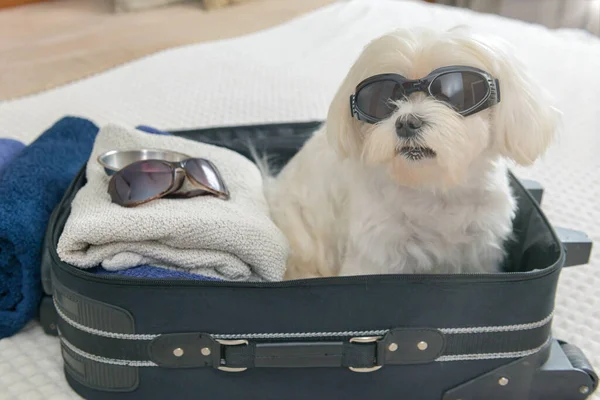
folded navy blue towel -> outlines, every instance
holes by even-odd
[[[0,173],[25,147],[24,144],[17,140],[5,138],[0,138]]]
[[[4,170],[0,176],[0,338],[14,334],[35,315],[41,295],[40,272],[40,259],[42,242],[49,217],[75,175],[89,157],[98,129],[92,122],[81,118],[67,117],[58,121],[29,146],[20,152]]]
[[[149,279],[184,279],[191,280],[214,281],[219,281],[220,279],[208,277],[201,275],[182,271],[166,269],[166,268],[144,265],[117,271],[110,271],[106,270],[101,267],[96,267],[86,272],[94,273],[100,275],[117,275],[123,277],[127,277]]]

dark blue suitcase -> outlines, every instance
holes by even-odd
[[[533,182],[521,182],[511,175],[511,182],[520,207],[514,223],[515,242],[507,243],[508,255],[503,274],[408,275],[382,275],[327,278],[269,283],[244,283],[180,280],[148,280],[93,274],[59,261],[55,247],[70,210],[71,199],[86,180],[83,168],[52,215],[47,231],[42,276],[47,296],[40,307],[40,318],[48,333],[60,335],[66,377],[74,390],[87,399],[312,399],[553,400],[585,399],[597,388],[598,378],[580,349],[552,338],[551,327],[557,281],[562,267],[588,263],[592,242],[582,233],[552,227],[539,207],[543,190]],[[216,128],[172,133],[179,136],[228,147],[249,157],[248,140],[261,152],[266,152],[279,168],[293,156],[320,123],[306,123]]]

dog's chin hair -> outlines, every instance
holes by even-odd
[[[458,118],[445,118],[444,123],[436,122],[430,122],[429,127],[424,129],[421,136],[417,139],[400,140],[396,135],[393,124],[389,121],[377,124],[366,133],[361,155],[361,162],[368,166],[384,166],[392,179],[400,185],[416,188],[425,188],[447,190],[463,183],[471,164],[477,156],[478,147],[464,140],[466,127]],[[418,160],[410,160],[400,153],[401,148],[406,147],[424,147],[432,149],[436,154],[434,158],[425,158]],[[432,116],[428,121],[436,121]]]

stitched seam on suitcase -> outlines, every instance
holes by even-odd
[[[540,346],[534,349],[515,352],[495,353],[474,354],[454,355],[440,356],[434,361],[441,362],[457,361],[480,360],[498,359],[509,358],[519,358],[524,357],[535,354],[541,350],[550,343],[551,338],[548,338],[546,342]]]
[[[68,317],[61,309],[56,299],[53,297],[54,304],[58,315],[66,322],[70,325],[82,331],[100,336],[108,337],[117,339],[138,340],[151,340],[161,335],[156,334],[132,334],[114,333],[100,330],[93,328],[88,327],[77,322]]]
[[[505,332],[514,331],[529,330],[539,328],[545,325],[550,322],[553,317],[554,311],[542,320],[532,323],[501,326],[478,327],[466,328],[443,328],[439,329],[442,333],[447,334],[461,334],[482,333],[486,333]]]
[[[239,334],[212,334],[213,339],[274,339],[297,338],[335,337],[354,336],[380,336],[385,334],[390,330],[372,330],[370,331],[350,331],[328,332],[310,332],[288,333],[261,333]],[[438,330],[445,334],[461,334],[484,333],[506,332],[528,330],[539,328],[547,324],[553,319],[553,311],[545,319],[531,323],[499,326],[456,328],[439,328]],[[63,313],[55,299],[54,301],[55,307],[60,317],[71,325],[85,332],[101,336],[119,339],[138,340],[151,340],[161,335],[158,334],[127,334],[108,332],[85,326],[74,321]]]
[[[86,352],[78,348],[67,341],[64,337],[60,336],[61,342],[70,350],[75,353],[82,357],[98,362],[107,364],[127,366],[136,367],[157,367],[158,365],[151,361],[133,361],[129,360],[113,359],[94,355]]]
[[[334,332],[315,332],[293,333],[260,333],[238,334],[215,334],[210,336],[216,339],[274,339],[324,337],[357,336],[380,336],[386,334],[390,330],[374,330],[370,331],[356,331]],[[554,310],[549,315],[542,320],[530,323],[501,326],[474,327],[458,328],[442,328],[436,329],[445,334],[464,334],[487,333],[491,333],[512,332],[537,329],[546,325],[553,319]]]

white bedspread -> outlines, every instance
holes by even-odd
[[[65,114],[84,116],[100,123],[144,124],[166,129],[272,122],[323,119],[334,92],[352,62],[367,41],[395,27],[425,25],[444,28],[463,23],[504,37],[516,45],[518,53],[556,97],[565,119],[562,140],[553,147],[544,161],[528,170],[517,170],[519,176],[538,179],[546,188],[543,208],[555,225],[584,230],[600,245],[600,39],[576,31],[551,31],[542,27],[462,10],[411,2],[375,0],[354,0],[335,4],[278,27],[236,39],[171,49],[128,64],[82,81],[40,94],[0,104],[0,137],[12,137],[28,142]],[[18,335],[0,341],[0,399],[54,399],[77,398],[64,381],[58,339],[45,336],[37,324],[32,323]],[[554,335],[581,347],[596,367],[600,368],[600,249],[596,249],[590,265],[564,270],[560,280],[554,325]]]

